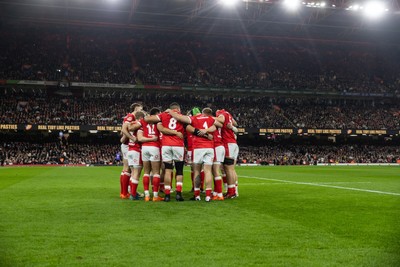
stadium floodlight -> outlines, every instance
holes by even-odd
[[[238,0],[220,0],[219,2],[223,5],[228,7],[232,7],[236,5],[238,2]]]
[[[354,4],[356,5],[352,6],[352,10],[357,11],[361,8],[360,7],[358,4]]]
[[[387,9],[384,4],[384,3],[377,1],[372,1],[366,3],[363,8],[365,16],[370,18],[372,19],[376,19],[382,17],[383,15],[387,10]]]
[[[301,1],[297,0],[284,0],[283,3],[283,4],[287,10],[291,11],[295,11],[296,10],[300,7],[301,3]]]

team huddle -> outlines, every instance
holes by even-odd
[[[141,173],[143,168],[144,201],[162,201],[169,202],[171,199],[173,171],[175,167],[175,200],[184,201],[182,194],[183,182],[183,171],[185,162],[191,166],[192,191],[195,193],[191,200],[201,201],[201,192],[205,190],[205,202],[215,200],[219,201],[229,198],[234,198],[238,196],[237,177],[235,166],[239,150],[236,140],[237,124],[229,112],[222,109],[216,111],[215,116],[210,108],[204,108],[201,112],[199,108],[194,108],[185,115],[181,114],[179,103],[170,103],[169,109],[162,112],[159,108],[153,108],[146,115],[141,104],[135,103],[131,105],[131,113],[128,113],[124,119],[122,127],[121,147],[124,165],[120,178],[121,191],[119,196],[124,199],[138,200],[142,198],[137,190]],[[150,197],[150,182],[152,186],[153,198]],[[223,195],[223,183],[228,191]],[[160,191],[164,193],[164,197],[159,196]]]

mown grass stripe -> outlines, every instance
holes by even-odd
[[[347,187],[339,186],[324,184],[305,182],[301,182],[285,180],[269,178],[262,177],[248,176],[240,175],[239,177],[254,179],[270,181],[280,182],[292,184],[308,185],[312,186],[323,187],[341,189],[348,190],[365,192],[381,194],[388,195],[400,196],[400,193],[388,192],[387,192],[376,190],[363,189],[351,187]]]

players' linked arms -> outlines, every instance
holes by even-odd
[[[222,128],[223,126],[223,124],[216,118],[215,117],[214,125],[219,128]]]
[[[225,121],[225,117],[223,115],[219,115],[217,118],[217,121],[221,123],[222,125]]]
[[[154,124],[160,122],[160,120],[158,116],[156,115],[152,115],[150,116],[146,116],[144,119],[146,122]]]
[[[184,135],[180,132],[176,131],[176,134],[175,135],[181,139],[183,140],[184,139]]]
[[[140,143],[153,142],[158,140],[158,137],[157,136],[149,137],[144,137],[143,134],[140,138],[138,135],[138,140]]]
[[[184,123],[189,124],[191,123],[191,119],[187,116],[186,115],[182,115],[176,112],[177,111],[169,110],[169,114],[174,118],[180,122]]]
[[[178,133],[179,133],[178,131],[169,129],[165,127],[160,123],[157,124],[157,129],[162,133],[165,135],[177,135],[179,138]]]
[[[134,143],[136,140],[136,138],[130,134],[129,129],[129,124],[124,124],[122,128],[122,132],[126,138],[127,138],[133,141]]]
[[[121,144],[124,144],[128,139],[126,136],[121,133],[122,135],[122,137],[120,139]]]
[[[145,137],[143,136],[143,132],[139,130],[137,134],[138,141],[142,143],[149,142],[157,141],[158,139],[158,137],[157,136],[149,137]]]
[[[196,136],[202,137],[204,138],[208,138],[210,140],[214,139],[213,138],[211,134],[206,134],[208,133],[200,132],[202,131],[198,129],[193,127],[193,126],[188,124],[185,129],[189,132]],[[211,135],[211,139],[210,138]]]

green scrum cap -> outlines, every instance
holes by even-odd
[[[192,115],[194,116],[200,113],[201,113],[201,111],[198,107],[194,107],[191,111]]]

